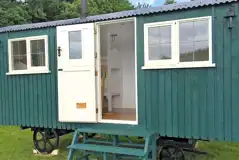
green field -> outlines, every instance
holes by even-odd
[[[33,155],[32,151],[33,147],[32,138],[32,132],[29,130],[19,131],[21,130],[17,127],[0,127],[0,160],[66,160],[67,158],[67,152],[66,148],[71,142],[72,134],[71,134],[61,137],[60,145],[59,149],[59,155],[54,157]],[[208,152],[209,154],[208,156],[202,155],[192,155],[188,153],[187,154],[187,159],[192,160],[194,159],[199,160],[239,160],[239,143],[235,143],[209,142],[199,142],[197,147],[201,150]]]

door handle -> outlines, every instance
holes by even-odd
[[[59,46],[57,50],[59,58],[61,56],[61,52],[62,50],[60,46]]]

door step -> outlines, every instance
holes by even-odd
[[[80,159],[88,160],[89,156],[93,154],[100,154],[104,160],[108,160],[109,156],[113,156],[113,160],[118,160],[119,158],[128,157],[133,157],[137,159],[142,159],[147,160],[149,159],[156,160],[156,152],[157,148],[156,143],[158,136],[154,133],[146,130],[139,132],[133,129],[129,130],[118,130],[100,129],[85,128],[81,129],[78,129],[75,131],[72,143],[68,148],[69,149],[68,160],[73,160],[74,155],[75,151],[84,151],[84,155],[81,157],[77,157]],[[139,142],[135,143],[129,140],[127,142],[128,136],[135,136],[145,137],[143,143]],[[89,133],[103,134],[109,137],[105,139],[87,138]],[[78,143],[78,136],[83,133],[83,143]],[[124,140],[121,140],[121,136]],[[132,159],[134,158],[129,158]]]

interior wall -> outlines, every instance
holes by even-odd
[[[122,79],[122,106],[119,108],[136,108],[135,85],[135,49],[134,28],[134,23],[132,22],[128,22],[124,23],[110,24],[101,27],[101,56],[106,56],[112,52],[116,49],[120,54],[121,55],[119,61],[121,61]],[[107,48],[108,38],[109,33],[110,34],[117,34],[117,35],[114,39],[114,41],[110,39],[112,43],[111,47]],[[115,107],[117,106],[112,106]]]

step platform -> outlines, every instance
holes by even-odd
[[[102,156],[104,160],[108,160],[109,158],[114,160],[118,160],[121,158],[126,158],[130,157],[131,160],[133,159],[156,160],[156,156],[157,148],[156,142],[158,138],[157,134],[151,131],[145,129],[129,128],[127,129],[113,129],[91,128],[81,128],[76,130],[73,137],[72,144],[67,148],[69,149],[68,160],[73,160],[74,154],[77,151],[83,151],[84,155],[78,158],[77,160],[89,160],[89,156],[93,154],[98,154]],[[104,139],[91,138],[87,136],[91,133],[94,133],[104,135]],[[129,137],[143,137],[144,139],[143,141],[135,140],[137,142],[133,142]],[[78,138],[80,134],[83,134],[83,142],[79,143]]]

